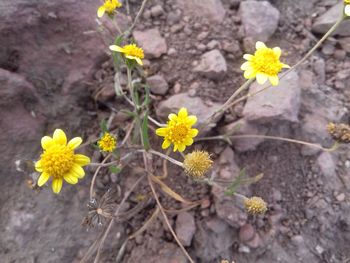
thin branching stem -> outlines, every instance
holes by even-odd
[[[102,167],[103,166],[99,166],[96,170],[93,176],[90,187],[90,198],[91,200],[94,196],[94,186],[97,176],[99,172]],[[108,154],[101,163],[102,164],[103,164],[110,158],[112,154]]]
[[[94,262],[94,263],[98,263],[99,261],[100,256],[102,248],[107,237],[115,221],[115,220],[113,219],[117,217],[119,213],[121,208],[129,197],[130,195],[141,181],[144,179],[145,175],[142,175],[133,185],[128,192],[125,193],[124,197],[118,207],[114,213],[114,217],[110,222],[106,229],[106,230],[99,243],[96,256]]]
[[[194,263],[193,259],[191,257],[186,250],[178,238],[172,227],[166,214],[160,202],[157,194],[155,190],[154,186],[152,182],[151,176],[149,173],[148,177],[148,181],[152,191],[154,197],[156,201],[162,215],[169,230],[179,246],[187,258],[191,263]]]

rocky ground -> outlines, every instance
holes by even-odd
[[[86,139],[98,136],[98,121],[115,113],[112,123],[122,138],[128,118],[118,110],[124,107],[122,100],[115,97],[113,85],[113,67],[108,55],[107,45],[113,40],[104,32],[97,32],[95,17],[98,1],[36,1],[17,0],[0,4],[0,36],[2,43],[0,50],[0,128],[0,175],[0,262],[33,263],[79,262],[102,228],[87,229],[80,224],[86,214],[90,180],[88,176],[76,187],[65,186],[61,195],[55,196],[46,188],[41,191],[32,190],[28,184],[30,169],[25,169],[25,173],[16,171],[15,160],[36,159],[40,150],[39,141],[42,136],[61,126],[70,134],[81,134]],[[270,204],[266,216],[252,217],[245,213],[239,199],[225,196],[221,187],[211,187],[191,181],[171,165],[166,183],[190,201],[203,200],[201,206],[185,212],[171,214],[170,219],[180,239],[196,262],[213,263],[225,259],[241,263],[302,262],[326,262],[343,263],[350,262],[349,242],[350,238],[350,156],[347,145],[331,153],[281,142],[258,139],[234,139],[232,148],[223,141],[195,144],[211,151],[216,162],[211,176],[233,180],[244,167],[249,175],[264,173],[263,179],[254,185],[242,187],[239,192],[246,195],[260,195]],[[206,119],[244,80],[240,69],[242,54],[253,51],[255,40],[265,41],[271,46],[280,46],[284,52],[283,60],[291,66],[305,54],[337,19],[340,5],[336,0],[306,1],[173,0],[150,0],[132,36],[146,52],[144,72],[140,76],[150,85],[152,96],[152,116],[164,121],[169,111],[184,105],[201,120]],[[324,128],[329,121],[349,123],[350,85],[350,22],[346,21],[297,71],[285,77],[277,88],[273,88],[234,107],[221,116],[216,127],[207,134],[229,133],[271,135],[294,138],[331,146],[333,142]],[[145,232],[127,244],[122,262],[187,262],[160,216]],[[154,210],[155,204],[152,200],[145,203],[142,210],[129,219],[114,226],[103,250],[101,262],[115,262],[121,245],[127,235],[138,229]],[[133,159],[123,173],[116,175],[103,171],[96,183],[100,194],[110,188],[118,189],[115,199],[119,200],[140,174],[137,159]],[[124,7],[116,18],[121,28],[126,28],[130,21]],[[162,194],[161,201],[167,209],[181,209],[181,205]],[[134,16],[141,5],[141,0],[130,0],[130,17]],[[145,195],[149,190],[145,181],[137,192]],[[102,157],[90,149],[85,149],[97,162]],[[138,199],[134,194],[128,202],[128,207],[134,207]],[[260,87],[252,84],[249,91],[254,91]],[[120,82],[125,86],[125,75]],[[153,138],[157,146],[161,142]]]

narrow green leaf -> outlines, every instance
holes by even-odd
[[[110,166],[109,169],[111,173],[115,173],[116,174],[121,172],[122,168],[117,166]]]
[[[246,176],[246,172],[244,167],[240,172],[238,176],[227,188],[225,192],[225,195],[230,195],[228,196],[234,195],[234,194],[241,183],[242,179]]]
[[[103,133],[108,132],[107,123],[108,122],[104,119],[102,119],[100,125],[100,127]]]
[[[148,130],[148,112],[147,110],[143,119],[142,128],[142,139],[145,151],[146,150],[150,149],[149,137]]]

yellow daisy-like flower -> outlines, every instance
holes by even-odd
[[[211,160],[210,155],[208,152],[204,151],[200,151],[196,150],[186,155],[184,160],[183,165],[184,168],[186,173],[192,177],[198,179],[202,178],[205,174],[212,166],[213,161]]]
[[[193,139],[198,133],[198,129],[192,129],[192,127],[197,121],[197,117],[192,115],[188,116],[187,108],[181,108],[178,113],[178,115],[172,113],[168,115],[169,120],[165,128],[158,128],[155,133],[159,136],[164,137],[164,141],[162,145],[162,149],[167,149],[171,144],[175,144],[174,145],[173,151],[183,152],[187,146],[193,145]]]
[[[242,57],[248,61],[242,64],[241,69],[245,71],[243,76],[247,79],[255,78],[259,84],[264,84],[268,79],[273,86],[277,86],[279,82],[278,73],[284,68],[290,68],[287,64],[281,63],[280,58],[282,52],[279,47],[269,48],[262,42],[258,41],[256,44],[256,50],[254,55],[246,54]]]
[[[139,65],[143,65],[142,59],[144,58],[144,54],[143,49],[139,47],[135,44],[129,44],[122,47],[116,45],[112,45],[109,47],[111,51],[119,52],[124,54],[125,58],[133,60],[137,60],[136,61]]]
[[[107,131],[98,142],[98,145],[101,150],[107,152],[113,152],[115,150],[117,143],[116,139],[109,133]]]
[[[51,176],[52,178],[52,189],[54,193],[58,194],[62,187],[63,179],[70,184],[76,184],[78,180],[84,177],[85,173],[82,167],[90,163],[90,158],[81,154],[75,154],[74,151],[82,142],[82,140],[79,136],[72,139],[67,143],[67,137],[63,130],[57,128],[54,132],[53,137],[45,136],[41,139],[41,144],[44,152],[40,155],[40,160],[35,163],[35,170],[41,173],[37,183],[39,187],[43,186],[48,181]]]
[[[113,13],[116,9],[121,7],[123,5],[117,0],[105,0],[104,4],[99,7],[97,11],[97,16],[100,18],[106,13],[110,15],[114,14]]]
[[[264,214],[267,210],[267,205],[265,201],[262,198],[254,196],[255,197],[247,198],[244,202],[244,204],[246,209],[248,213],[256,215],[259,214]]]

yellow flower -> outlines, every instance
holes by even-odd
[[[344,4],[350,4],[350,0],[344,0]]]
[[[48,181],[51,176],[52,178],[52,189],[55,194],[59,193],[62,187],[63,179],[70,184],[76,184],[78,180],[84,177],[85,173],[82,167],[90,163],[89,157],[81,154],[75,154],[74,151],[82,142],[82,140],[79,136],[72,139],[67,143],[67,138],[65,133],[60,129],[56,129],[54,132],[53,137],[45,136],[41,140],[41,144],[44,152],[40,155],[40,160],[36,162],[35,167],[36,170],[41,173],[37,183],[39,187],[43,186]]]
[[[107,152],[113,152],[116,147],[117,142],[116,140],[110,133],[106,132],[98,142],[98,145],[101,150]]]
[[[269,48],[262,42],[258,41],[256,44],[256,50],[254,55],[246,54],[242,57],[248,61],[242,64],[241,69],[245,71],[243,76],[247,79],[255,78],[259,84],[264,84],[269,78],[269,80],[273,86],[277,86],[279,82],[278,73],[284,68],[289,68],[289,66],[280,62],[281,50],[279,47]]]
[[[192,129],[192,127],[197,121],[197,117],[192,115],[188,116],[187,108],[181,108],[178,113],[178,115],[172,113],[168,115],[169,120],[165,128],[158,128],[155,133],[159,136],[164,137],[164,141],[162,145],[162,149],[166,149],[172,144],[174,144],[174,152],[178,150],[179,152],[183,152],[187,146],[193,145],[193,137],[197,136],[199,130],[195,129]]]
[[[248,213],[253,214],[264,214],[267,210],[267,205],[265,201],[262,198],[254,196],[255,197],[247,198],[244,202],[244,204],[246,209]]]
[[[144,58],[144,53],[142,48],[136,46],[138,45],[134,44],[129,44],[122,47],[116,45],[112,45],[108,48],[113,51],[123,53],[124,55],[127,59],[136,60],[137,63],[141,65],[143,65],[142,59]]]
[[[114,14],[113,13],[116,9],[121,7],[123,5],[117,0],[105,0],[104,4],[99,7],[97,11],[97,16],[100,18],[106,13],[110,15]]]
[[[213,162],[210,157],[210,153],[203,151],[198,151],[196,150],[191,153],[186,155],[183,164],[183,166],[187,174],[193,177],[198,179],[203,177],[206,172],[211,168]]]

